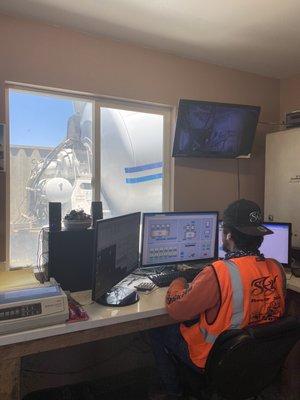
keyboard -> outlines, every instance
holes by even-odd
[[[161,287],[166,287],[170,285],[172,281],[180,277],[185,278],[188,282],[192,282],[195,277],[201,272],[201,269],[189,268],[190,269],[175,271],[167,271],[148,275],[149,278],[156,286]]]

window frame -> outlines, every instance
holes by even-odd
[[[29,85],[12,82],[6,82],[5,86],[6,124],[7,134],[5,146],[5,156],[7,161],[6,170],[6,208],[5,212],[6,218],[6,252],[5,256],[6,264],[6,269],[13,269],[21,267],[10,267],[10,164],[10,137],[9,114],[9,94],[10,90],[15,90],[26,93],[50,95],[67,99],[85,100],[92,103],[92,113],[93,119],[92,124],[93,154],[92,201],[99,201],[101,192],[101,107],[110,108],[162,115],[163,119],[163,170],[162,211],[173,211],[174,207],[174,160],[171,155],[173,139],[172,135],[175,118],[174,107],[162,104],[112,97],[52,88]]]

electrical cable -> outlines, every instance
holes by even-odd
[[[44,257],[46,256],[44,255],[48,255],[50,253],[46,252],[44,252],[40,254],[39,259],[39,266],[38,268],[40,273],[41,273],[43,281],[42,283],[43,283],[48,280],[47,279],[44,269],[43,268],[43,266],[46,262],[47,264],[48,259]],[[41,259],[42,261],[42,266],[41,263]]]
[[[46,275],[45,273],[41,267],[41,258],[46,254],[48,254],[48,252],[43,252],[40,254],[40,244],[43,233],[45,229],[46,228],[41,228],[41,229],[38,235],[38,240],[37,255],[36,265],[39,273],[43,279],[44,283],[47,279]]]
[[[148,273],[148,274],[144,272],[131,272],[131,274],[139,277],[147,277],[151,274]]]
[[[124,284],[125,283],[127,285],[129,285],[137,281],[138,279],[139,281],[139,277],[138,278],[137,276],[133,278],[129,281],[125,280]]]
[[[40,256],[39,252],[40,254],[40,241],[41,235],[43,231],[43,229],[42,227],[40,231],[39,231],[37,240],[38,240],[37,248],[36,261],[36,265],[39,272],[39,273],[43,273],[42,272],[40,269],[39,260]]]
[[[155,286],[153,289],[146,292],[147,291],[143,292],[143,295],[147,295],[146,296],[151,294],[159,289],[159,287]]]

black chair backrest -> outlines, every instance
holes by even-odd
[[[275,378],[283,364],[289,352],[300,338],[300,321],[292,317],[286,317],[272,323],[264,324],[253,327],[248,327],[244,329],[236,329],[225,331],[218,337],[211,350],[206,364],[205,371],[209,382],[220,395],[229,400],[243,400],[260,394],[263,389],[271,384]]]

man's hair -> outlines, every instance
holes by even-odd
[[[247,235],[243,233],[240,232],[232,226],[228,225],[224,225],[223,230],[224,234],[226,234],[230,233],[233,241],[238,250],[249,251],[257,251],[261,245],[264,239],[264,237],[263,236],[259,236]]]

